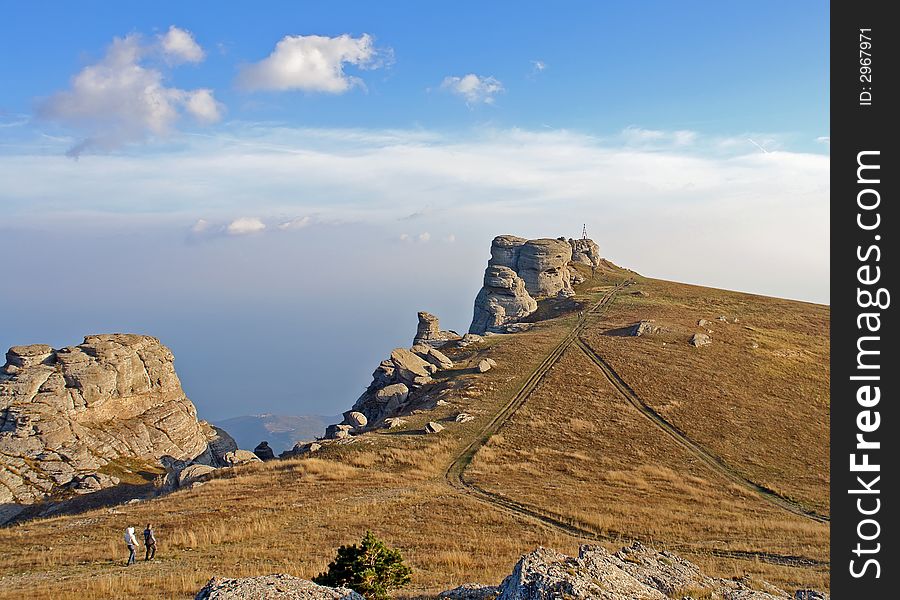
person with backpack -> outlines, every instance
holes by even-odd
[[[155,557],[156,547],[156,539],[151,524],[148,523],[143,533],[144,537],[146,551],[145,556],[145,561],[149,561]]]
[[[135,560],[135,552],[138,542],[135,536],[135,530],[133,526],[128,526],[125,531],[124,539],[129,551],[129,557],[126,566],[134,564]]]

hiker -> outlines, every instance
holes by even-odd
[[[135,560],[135,552],[138,542],[135,536],[135,530],[133,526],[128,526],[125,531],[124,539],[129,551],[129,557],[126,566],[134,564]]]
[[[143,533],[144,537],[145,549],[146,547],[145,561],[149,561],[155,557],[156,547],[156,539],[151,524],[148,523]]]

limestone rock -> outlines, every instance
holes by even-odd
[[[413,345],[424,344],[430,345],[436,347],[442,346],[449,342],[460,339],[460,335],[453,331],[444,331],[440,329],[439,320],[435,315],[421,310],[418,314],[418,322],[417,331],[413,341]]]
[[[342,439],[350,437],[353,426],[348,424],[334,424],[327,426],[325,434],[325,439]]]
[[[283,459],[299,457],[306,455],[312,454],[318,451],[322,448],[322,444],[315,442],[298,442],[289,450],[282,452],[279,456],[279,458]]]
[[[829,600],[829,595],[819,591],[813,590],[804,589],[800,590],[797,590],[794,595],[794,600]]]
[[[345,420],[345,424],[352,426],[354,429],[359,428],[365,427],[367,425],[368,421],[366,417],[363,413],[356,411],[350,411],[344,414]]]
[[[583,239],[569,239],[568,242],[572,249],[572,262],[583,264],[593,267],[600,265],[601,258],[598,245],[591,239],[581,238]]]
[[[88,335],[82,344],[57,350],[42,344],[10,347],[0,374],[0,506],[52,501],[70,489],[83,494],[117,484],[114,479],[100,475],[104,466],[124,460],[142,460],[184,464],[195,462],[215,466],[223,465],[224,454],[237,448],[230,436],[197,419],[196,409],[184,393],[174,367],[174,355],[154,337],[129,334]],[[4,509],[0,522],[4,522],[8,514],[20,511]]]
[[[417,344],[409,349],[419,357],[435,366],[437,370],[444,370],[453,368],[454,364],[452,360],[439,350],[430,346],[422,344]]]
[[[537,310],[537,299],[553,297],[573,297],[572,282],[578,280],[567,267],[573,258],[573,245],[563,239],[543,239],[527,240],[515,236],[501,235],[492,240],[491,255],[485,274],[483,286],[476,297],[472,323],[469,329],[470,333],[502,332],[503,326],[526,317]],[[596,247],[590,240],[581,240],[578,245],[581,252],[580,257],[588,256],[585,252],[590,250],[588,242]]]
[[[383,420],[386,427],[391,429],[395,428],[400,427],[406,424],[406,422],[404,419],[397,417],[390,417]]]
[[[421,385],[421,383],[417,383],[417,377],[426,382],[430,381],[433,372],[431,363],[426,361],[407,349],[401,348],[396,348],[391,353],[390,359],[393,364],[399,378],[408,385]]]
[[[493,600],[498,594],[498,586],[489,586],[473,583],[467,583],[451,590],[445,591],[439,594],[439,598],[446,598],[452,600]]]
[[[262,441],[254,448],[253,452],[259,459],[263,461],[272,460],[275,458],[274,452],[269,445],[267,441]]]
[[[682,598],[685,590],[695,590],[700,597],[724,600],[776,600],[790,598],[788,594],[772,586],[767,586],[767,591],[759,591],[750,586],[749,582],[711,578],[703,574],[696,565],[667,551],[657,552],[636,543],[613,554],[598,546],[580,546],[578,557],[569,557],[553,550],[540,548],[521,558],[510,575],[500,585],[497,600],[549,600],[555,598],[567,598],[573,600],[663,600],[670,598]]]
[[[472,421],[475,417],[467,413],[460,413],[454,418],[455,422],[460,423],[466,423]]]
[[[433,421],[429,421],[425,426],[426,433],[433,434],[439,433],[444,430],[444,427],[438,423]]]
[[[254,452],[238,449],[225,454],[224,459],[225,464],[232,467],[257,462],[261,462],[261,460]]]
[[[195,600],[361,600],[365,600],[363,596],[347,588],[334,588],[318,585],[310,581],[283,574],[270,575],[235,579],[213,577],[195,596]]]
[[[655,322],[651,320],[642,320],[629,327],[628,334],[632,336],[639,336],[658,333],[662,331],[662,327],[655,325]]]
[[[178,487],[187,487],[196,482],[204,480],[217,469],[208,465],[194,464],[186,467],[179,472],[178,471],[177,479]]]
[[[696,347],[700,347],[710,345],[712,341],[709,335],[701,333],[694,333],[690,339],[689,343]]]
[[[492,359],[491,358],[480,360],[475,369],[480,373],[484,373],[495,367],[497,363]]]

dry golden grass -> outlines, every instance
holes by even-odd
[[[578,315],[571,313],[540,323],[529,333],[487,338],[483,345],[451,353],[461,368],[443,378],[428,394],[449,404],[408,416],[405,428],[363,435],[353,444],[327,447],[316,459],[279,461],[224,471],[202,486],[144,502],[37,521],[0,530],[0,598],[189,598],[212,576],[246,576],[281,572],[309,578],[324,569],[338,545],[356,542],[368,528],[402,550],[414,570],[413,584],[397,597],[420,597],[469,581],[499,583],[521,554],[543,544],[572,554],[582,540],[462,494],[446,484],[443,471],[573,326]],[[677,543],[694,549],[679,552],[711,574],[728,577],[746,575],[786,586],[827,588],[827,569],[790,567],[711,556],[703,548],[762,550],[827,559],[827,527],[784,512],[705,468],[628,406],[574,345],[524,406],[478,454],[466,477],[510,498],[660,547]],[[827,353],[827,312],[822,308],[646,280],[641,285],[650,297],[621,296],[604,317],[594,317],[586,338],[652,406],[748,476],[820,507],[827,507],[827,377],[812,365]],[[141,526],[153,522],[160,542],[157,561],[126,568],[122,532],[126,525]],[[677,324],[672,345],[662,346],[662,339],[604,337],[603,332],[642,317]],[[698,318],[714,319],[720,314],[741,317],[741,324],[713,323],[715,345],[697,351],[677,339]],[[590,301],[627,274],[603,268],[596,279],[582,286],[581,300]],[[481,376],[465,369],[487,355],[499,362],[496,368]],[[791,410],[799,420],[788,428],[775,399],[793,398]],[[752,333],[760,348],[750,369],[742,346]],[[420,434],[428,420],[442,421],[447,429],[436,437]],[[471,423],[457,424],[452,418],[462,410],[477,417]]]

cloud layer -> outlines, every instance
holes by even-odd
[[[151,61],[155,55],[162,55],[168,63],[198,62],[203,59],[203,51],[187,31],[172,27],[164,34],[148,45],[139,34],[131,34],[123,38],[115,38],[100,61],[85,67],[71,79],[70,89],[56,93],[39,104],[37,111],[39,117],[74,127],[87,134],[66,152],[72,157],[88,151],[113,149],[129,142],[141,141],[149,136],[167,136],[184,113],[201,123],[213,123],[221,118],[222,108],[208,88],[186,90],[165,85],[165,72]]]
[[[312,35],[286,36],[279,41],[270,55],[261,61],[243,66],[237,80],[239,87],[251,91],[259,90],[276,91],[298,90],[336,94],[341,94],[355,87],[364,85],[361,79],[347,74],[344,70],[345,64],[364,69],[380,68],[390,55],[390,50],[375,49],[373,37],[365,33],[356,39],[346,34],[335,37]]]

